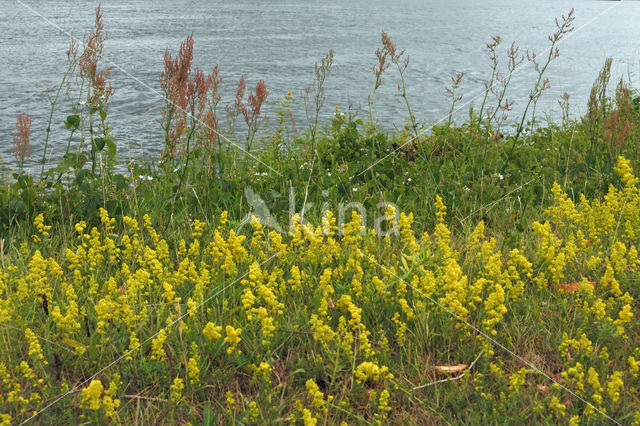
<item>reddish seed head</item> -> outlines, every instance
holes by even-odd
[[[215,65],[209,77],[211,81],[211,85],[210,86],[212,90],[212,100],[215,104],[221,100],[221,96],[219,93],[219,87],[222,81],[222,77],[219,76],[219,66]]]
[[[391,40],[386,32],[382,31],[382,39],[383,49],[386,53],[390,57],[392,62],[397,63],[400,58],[404,54],[404,50],[400,52],[397,52],[395,44]]]
[[[204,123],[204,130],[203,128],[204,136],[204,144],[209,147],[213,147],[216,139],[216,132],[218,125],[217,120],[212,110],[209,110],[206,114],[203,121]]]
[[[247,125],[253,127],[250,129],[254,132],[258,125],[257,120],[260,114],[261,108],[269,93],[266,88],[266,85],[262,79],[257,84],[255,94],[250,92],[248,99],[250,110],[243,106],[244,109],[242,111]]]
[[[13,134],[14,145],[13,149],[14,155],[21,165],[25,159],[31,156],[30,144],[30,134],[31,120],[27,114],[19,113],[16,124],[17,133]]]
[[[250,95],[249,99],[254,115],[259,115],[260,113],[261,107],[264,102],[270,93],[267,91],[265,81],[261,80],[257,83],[255,95],[256,96]]]

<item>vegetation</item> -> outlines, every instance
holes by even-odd
[[[240,80],[234,101],[221,110],[220,71],[191,70],[193,37],[186,38],[175,58],[167,51],[160,81],[165,103],[162,118],[164,148],[160,159],[121,160],[109,123],[108,101],[114,91],[100,62],[106,35],[99,7],[95,27],[80,46],[73,41],[68,53],[69,69],[52,101],[51,120],[64,87],[75,111],[64,120],[69,134],[65,155],[55,160],[43,156],[40,177],[26,174],[22,164],[30,154],[30,117],[20,114],[14,139],[16,167],[0,181],[0,423],[150,423],[226,424],[231,423],[363,424],[432,423],[640,423],[640,322],[638,318],[640,199],[638,141],[640,137],[640,96],[622,79],[609,95],[611,61],[607,61],[591,93],[586,116],[576,120],[569,115],[568,94],[561,99],[562,123],[536,121],[535,104],[550,84],[543,74],[558,54],[556,45],[572,27],[573,12],[558,21],[544,64],[511,44],[503,72],[497,35],[488,45],[491,69],[481,106],[462,124],[452,121],[463,75],[452,76],[452,105],[446,123],[427,130],[412,111],[403,78],[410,61],[383,31],[366,121],[337,107],[331,122],[322,129],[319,119],[334,55],[330,51],[315,67],[315,80],[299,101],[290,92],[277,100],[278,114],[268,127],[260,110],[270,95],[262,80],[247,96],[244,78]],[[375,92],[392,71],[397,71],[399,95],[409,114],[404,128],[388,132],[374,120]],[[522,117],[508,118],[513,104],[506,96],[512,74],[527,61],[534,62],[538,75]],[[305,101],[308,128],[299,131],[291,107]]]

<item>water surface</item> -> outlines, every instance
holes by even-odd
[[[296,98],[294,110],[300,126],[305,124],[301,92],[312,82],[314,65],[331,48],[335,54],[333,72],[327,82],[327,97],[323,117],[330,117],[336,105],[367,115],[367,98],[375,81],[371,69],[376,62],[374,52],[380,45],[380,30],[386,30],[399,48],[405,49],[411,60],[407,73],[408,96],[417,118],[428,125],[443,118],[451,105],[445,90],[451,75],[463,70],[462,100],[477,106],[490,72],[490,62],[485,45],[493,35],[501,35],[503,42],[498,51],[502,58],[513,40],[522,50],[532,49],[542,57],[548,49],[547,36],[555,30],[554,19],[575,8],[575,31],[560,44],[560,56],[547,71],[552,86],[540,101],[538,118],[546,114],[558,118],[557,100],[565,91],[571,95],[571,111],[576,114],[584,113],[589,90],[607,55],[614,57],[613,76],[625,75],[638,85],[640,49],[640,2],[541,0],[535,2],[520,0],[400,0],[393,2],[378,0],[325,0],[321,2],[306,0],[252,0],[196,2],[180,0],[137,1],[109,0],[103,3],[104,18],[109,37],[105,46],[106,64],[118,65],[110,78],[116,90],[110,104],[109,119],[121,154],[130,150],[133,156],[156,155],[161,147],[159,77],[166,47],[175,53],[181,41],[193,31],[195,40],[194,63],[208,72],[218,63],[223,77],[223,105],[232,101],[238,79],[244,74],[249,88],[264,78],[271,93],[264,112],[274,118],[276,100],[291,90]],[[60,0],[0,0],[0,82],[0,156],[11,163],[12,136],[18,111],[28,112],[33,120],[31,168],[41,157],[49,106],[45,91],[56,88],[64,74],[70,33],[80,37],[93,26],[95,2]],[[390,69],[376,98],[375,115],[385,127],[401,126],[408,112],[396,93],[397,75]],[[515,100],[514,113],[522,110],[536,78],[532,66],[526,66],[514,75],[508,97]],[[49,155],[58,156],[66,145],[67,132],[62,124],[68,104],[63,98],[60,111],[55,116]],[[457,118],[462,121],[469,110],[466,106]]]

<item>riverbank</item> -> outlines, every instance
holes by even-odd
[[[640,423],[640,323],[638,316],[640,189],[639,184],[640,96],[628,83],[611,78],[608,61],[593,87],[586,116],[574,121],[568,115],[541,123],[535,114],[536,96],[545,90],[544,62],[526,112],[505,129],[502,117],[509,112],[505,80],[490,79],[484,105],[459,124],[451,120],[426,130],[407,104],[407,124],[393,133],[380,128],[372,109],[358,116],[338,106],[328,127],[320,127],[316,118],[323,105],[325,79],[330,77],[331,52],[316,63],[316,78],[306,95],[311,106],[308,123],[295,123],[290,113],[291,93],[280,96],[276,124],[262,122],[261,107],[270,95],[264,82],[249,89],[239,83],[236,100],[223,113],[216,89],[220,76],[191,69],[193,38],[185,39],[177,56],[166,55],[162,74],[164,151],[158,160],[117,163],[120,150],[109,125],[109,71],[101,66],[102,21],[98,12],[89,45],[70,53],[70,74],[83,80],[83,104],[64,120],[70,141],[81,134],[85,143],[68,147],[62,158],[42,158],[49,166],[34,176],[20,168],[0,181],[0,402],[0,420],[10,424],[33,420],[44,423],[245,423],[354,424],[531,422],[536,423]],[[395,71],[403,103],[405,56],[383,32],[375,81]],[[21,115],[14,140],[17,164],[29,153],[29,119]],[[571,14],[559,21],[555,34],[559,39],[571,29]],[[457,103],[457,77],[451,81],[452,111]]]

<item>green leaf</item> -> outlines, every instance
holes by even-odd
[[[65,125],[67,129],[70,129],[77,130],[79,127],[81,120],[80,116],[76,115],[69,115],[65,121],[64,122]]]
[[[98,152],[102,151],[105,145],[105,141],[104,138],[100,137],[96,138],[95,137],[94,143],[95,141],[96,148]]]
[[[25,212],[26,206],[23,200],[22,200],[18,198],[13,198],[9,203],[9,207],[11,212],[15,214],[21,214]]]
[[[106,140],[106,144],[108,151],[108,155],[113,158],[115,156],[116,152],[116,145],[112,137],[107,137]]]
[[[89,172],[85,169],[82,169],[78,171],[78,172],[75,180],[78,185],[81,185],[83,182],[88,173]]]
[[[212,407],[210,403],[209,403],[204,407],[203,414],[203,425],[206,426],[212,426],[214,425],[216,420],[217,420],[217,413],[215,417],[214,416],[212,408]]]
[[[107,116],[107,112],[102,109],[99,110],[99,114],[100,116],[102,121],[106,121],[105,120]]]

